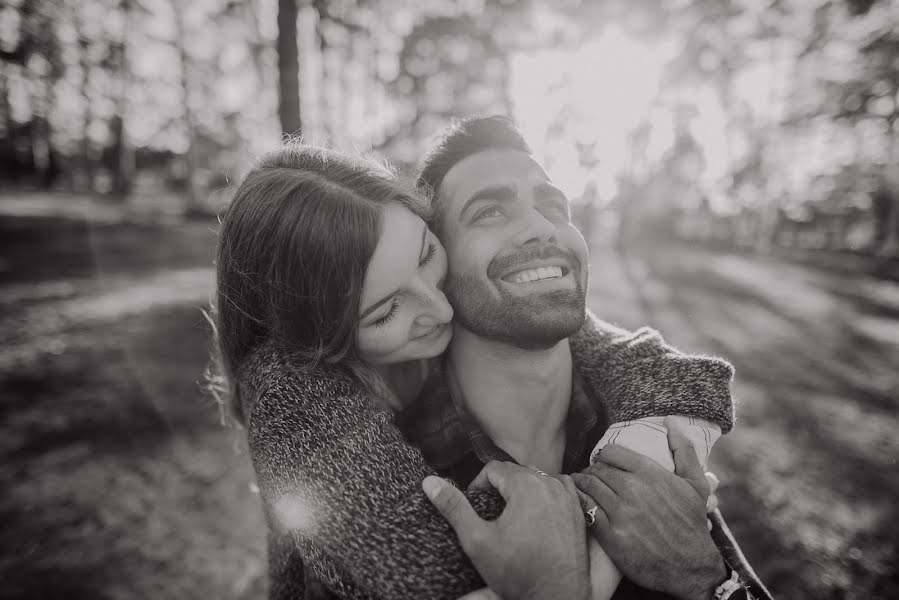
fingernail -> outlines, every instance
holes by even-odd
[[[432,499],[438,495],[443,486],[443,481],[441,478],[434,476],[427,476],[422,483],[423,490],[428,497]]]

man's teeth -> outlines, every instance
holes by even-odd
[[[514,283],[526,283],[545,279],[560,278],[564,275],[561,267],[542,267],[540,268],[530,269],[518,272],[511,277],[510,281]]]

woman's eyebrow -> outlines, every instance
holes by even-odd
[[[384,304],[388,301],[392,299],[395,294],[396,293],[392,292],[391,293],[377,301],[366,309],[365,310],[360,317],[360,320],[364,320],[364,319],[378,308]]]

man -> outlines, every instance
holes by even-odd
[[[446,248],[449,264],[445,293],[455,309],[454,337],[444,362],[444,369],[427,387],[424,400],[403,416],[402,428],[441,473],[466,486],[487,464],[486,479],[501,478],[494,461],[516,462],[549,473],[576,473],[572,478],[596,503],[591,516],[599,515],[591,530],[625,577],[614,598],[712,598],[716,590],[730,594],[738,576],[756,596],[768,597],[718,518],[713,533],[729,559],[724,561],[705,525],[705,490],[695,456],[683,458],[684,444],[672,443],[681,477],[632,452],[613,447],[603,451],[597,465],[589,466],[588,453],[610,424],[603,398],[581,380],[589,371],[606,368],[599,357],[597,364],[584,363],[585,352],[572,352],[573,336],[584,326],[588,268],[587,246],[570,219],[568,200],[531,156],[530,149],[512,122],[502,117],[467,120],[450,130],[427,158],[418,183],[433,191],[435,211],[432,227]],[[471,518],[464,501],[453,488],[430,481],[430,497],[447,516],[465,545],[467,536],[483,537],[484,523]],[[487,568],[478,560],[504,550],[501,538],[494,543],[479,544],[479,556],[470,556],[479,568]]]

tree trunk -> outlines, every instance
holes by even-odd
[[[189,71],[190,61],[185,44],[185,35],[182,11],[178,0],[172,0],[172,6],[175,17],[175,43],[179,58],[181,95],[182,105],[182,117],[188,144],[184,157],[185,163],[185,170],[187,201],[188,212],[200,211],[199,194],[196,188],[196,174],[195,143],[196,131],[195,120],[190,101],[190,75]]]
[[[35,172],[39,186],[44,189],[49,189],[53,184],[52,163],[51,132],[48,118],[42,115],[33,116],[31,129],[32,137],[32,154],[34,158]]]
[[[279,116],[281,124],[282,133],[292,135],[300,133],[301,129],[299,73],[299,60],[297,38],[297,21],[298,15],[297,0],[278,0],[278,37],[277,41],[279,80]]]
[[[4,134],[0,139],[0,170],[4,174],[0,175],[0,180],[17,180],[20,172],[16,153],[14,149],[16,145],[17,126],[12,120],[9,96],[9,88],[8,63],[0,64],[0,116],[3,120],[2,130]]]
[[[125,196],[131,191],[131,182],[134,166],[134,156],[127,142],[124,121],[120,114],[115,114],[110,121],[110,128],[113,140],[113,154],[114,166],[112,192]]]
[[[899,117],[899,113],[888,119],[888,130],[892,136],[889,142],[889,158],[885,175],[886,192],[889,198],[888,213],[885,220],[885,237],[884,242],[880,248],[879,253],[886,256],[899,256],[899,161],[899,141],[895,133],[895,125]]]
[[[355,33],[351,30],[345,28],[343,34],[338,54],[341,60],[338,76],[339,104],[339,111],[338,123],[343,125],[337,132],[341,139],[341,143],[354,143],[353,136],[356,132],[350,130],[353,119],[353,107],[354,84],[353,75],[356,58]]]
[[[326,7],[324,6],[325,0],[313,0],[313,7],[317,13],[317,29],[319,49],[319,57],[321,69],[321,75],[318,88],[318,112],[322,134],[327,141],[333,140],[330,126],[329,97],[329,88],[331,77],[328,63],[329,51],[329,45],[325,31],[327,19]]]
[[[78,41],[79,53],[79,64],[82,71],[79,92],[84,104],[84,111],[82,116],[81,151],[80,162],[83,168],[86,188],[90,192],[94,191],[95,177],[95,172],[92,149],[89,136],[89,132],[93,119],[92,103],[89,91],[90,75],[90,65],[88,57],[90,42],[82,31],[80,15],[76,13],[72,15],[72,20]]]
[[[251,52],[253,62],[260,91],[269,89],[268,71],[265,59],[266,44],[260,21],[258,7],[255,0],[250,0],[245,5],[252,35]],[[254,127],[265,127],[270,118],[269,106],[261,101],[253,104],[252,109],[254,113]]]
[[[130,23],[130,0],[120,0],[118,7],[123,13],[124,26],[121,39],[111,48],[111,52],[117,52],[115,63],[117,67],[117,73],[120,78],[118,92],[115,102],[115,115],[112,120],[111,126],[115,156],[115,160],[113,180],[113,192],[125,196],[131,191],[132,179],[134,171],[134,153],[128,141],[125,115],[127,111],[129,80],[129,74],[127,48],[127,41]]]

